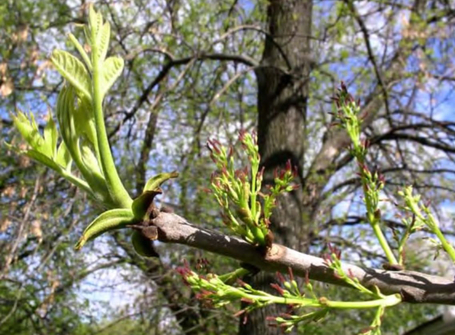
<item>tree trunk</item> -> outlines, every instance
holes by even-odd
[[[265,184],[273,181],[273,171],[277,168],[283,168],[288,160],[298,168],[299,178],[297,182],[303,184],[303,173],[305,146],[305,126],[309,77],[311,67],[310,54],[310,45],[312,6],[312,0],[273,0],[269,3],[267,16],[270,35],[266,37],[265,46],[261,67],[256,72],[258,84],[258,141],[262,162],[265,167]],[[304,251],[308,241],[306,237],[308,229],[304,224],[309,213],[303,205],[305,190],[299,189],[280,198],[272,218],[271,229],[275,236],[275,242]],[[286,306],[269,306],[248,314],[246,324],[242,318],[239,335],[269,335],[282,333],[279,329],[268,327],[265,317],[276,316],[285,311]],[[274,277],[264,273],[259,273],[250,280],[254,287],[266,291],[271,291],[270,283],[274,281]]]

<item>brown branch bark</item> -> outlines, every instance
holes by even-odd
[[[223,235],[213,231],[201,228],[189,223],[183,218],[175,214],[167,213],[161,213],[152,223],[159,228],[159,240],[168,243],[177,243],[204,250],[235,259],[252,265],[266,272],[287,272],[289,267],[293,270],[294,274],[303,277],[308,273],[310,279],[336,285],[347,286],[344,282],[337,278],[325,264],[323,259],[294,250],[275,243],[265,257],[252,245],[236,237]],[[361,267],[346,263],[342,266],[346,271],[350,271],[363,285],[370,288],[376,285],[383,294],[401,293],[403,301],[411,303],[431,303],[455,305],[455,280],[413,271],[388,271]]]

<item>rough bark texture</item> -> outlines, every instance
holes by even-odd
[[[310,45],[312,6],[312,0],[291,0],[287,1],[271,0],[268,7],[268,30],[269,34],[266,38],[264,52],[260,67],[256,72],[258,87],[258,141],[262,162],[265,167],[265,184],[273,179],[273,172],[276,168],[283,167],[289,159],[299,170],[300,182],[304,179],[301,170],[304,164],[304,158],[305,118],[308,94],[308,82],[310,70]],[[292,248],[303,249],[306,243],[305,234],[306,228],[303,223],[304,211],[301,189],[281,198],[272,218],[272,223],[275,240]],[[249,314],[246,324],[241,320],[239,334],[244,335],[259,335],[279,334],[280,330],[268,326],[265,317],[271,315],[277,315],[284,311],[282,306],[270,306]],[[267,273],[260,273],[250,279],[253,286],[265,291],[271,291],[270,284],[274,280],[273,276]]]

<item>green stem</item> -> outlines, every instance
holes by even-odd
[[[455,262],[455,250],[453,246],[448,242],[443,234],[439,228],[438,226],[434,227],[433,231],[439,239],[444,249],[449,255],[453,262]]]
[[[63,177],[71,183],[79,188],[83,190],[93,199],[98,202],[101,201],[106,207],[110,208],[114,208],[116,207],[112,202],[108,194],[106,194],[103,189],[107,186],[105,184],[99,185],[96,180],[92,180],[90,175],[83,177],[95,184],[90,185],[85,181],[62,169],[57,170],[53,169],[56,171]],[[91,186],[95,186],[95,189],[99,191],[96,194],[93,190]]]
[[[74,35],[70,33],[68,36],[70,40],[76,48],[85,62],[90,72],[91,70],[92,72],[92,65],[90,60],[87,54]]]
[[[252,169],[251,174],[252,172],[251,187],[250,204],[253,221],[256,217],[256,198],[257,194],[256,185],[257,179],[256,181],[257,175],[257,167],[252,165]],[[255,222],[255,224],[259,224],[259,222]]]
[[[90,195],[96,198],[89,185],[83,180],[79,178],[78,178],[71,174],[66,172],[65,170],[61,169],[62,170],[58,171],[62,176],[74,185],[88,193]]]
[[[221,280],[226,284],[231,285],[229,284],[234,283],[237,278],[241,278],[251,272],[250,271],[244,268],[239,268],[229,273],[219,276],[217,277]]]
[[[407,241],[410,236],[411,232],[409,229],[406,229],[406,230],[403,236],[400,241],[398,248],[398,257],[399,257],[398,261],[400,265],[403,265],[404,259],[403,255],[403,251]]]
[[[270,303],[285,304],[292,304],[304,307],[319,307],[321,308],[328,307],[336,309],[364,309],[380,307],[381,306],[388,307],[396,305],[402,302],[401,296],[398,294],[390,295],[380,299],[365,301],[341,301],[319,300],[307,298],[291,298],[272,296],[266,296],[247,294],[245,297],[254,301],[258,301]]]
[[[377,218],[375,214],[378,210],[378,206],[377,201],[373,201],[373,199],[368,194],[368,185],[365,177],[362,180],[365,203],[367,210],[367,216],[374,233],[382,248],[386,255],[387,260],[391,264],[399,264],[387,241],[380,227],[379,222],[379,218]],[[365,165],[364,157],[357,156],[356,158],[360,165]],[[379,194],[377,192],[376,196],[379,198]],[[361,170],[360,173],[364,173]]]
[[[386,296],[381,299],[372,300],[368,301],[346,302],[342,301],[327,301],[325,305],[332,308],[343,309],[363,309],[379,307],[388,307],[396,305],[402,302],[402,298],[398,293],[393,295]]]
[[[389,245],[382,231],[378,222],[377,221],[375,222],[371,222],[371,225],[375,234],[375,235],[379,242],[382,248],[385,253],[388,260],[390,264],[398,264],[398,262]]]
[[[255,238],[255,240],[259,245],[264,246],[265,244],[265,237],[264,233],[261,228],[255,225],[254,224],[251,228],[251,230]]]
[[[109,192],[115,204],[123,208],[131,208],[132,200],[125,188],[118,174],[110,148],[106,131],[102,107],[103,98],[101,94],[101,81],[102,71],[101,64],[102,60],[99,59],[98,52],[97,38],[95,29],[92,29],[92,55],[93,77],[93,108],[95,116],[95,123],[97,131],[97,137],[101,159],[101,163]]]

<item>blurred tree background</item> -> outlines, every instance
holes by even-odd
[[[206,191],[213,168],[205,143],[210,136],[234,145],[240,129],[255,130],[267,99],[268,76],[279,74],[280,81],[302,85],[302,138],[297,138],[304,153],[299,161],[302,178],[302,202],[308,209],[302,218],[306,228],[283,232],[281,238],[300,250],[320,255],[329,242],[340,247],[346,260],[379,268],[384,259],[370,237],[352,157],[344,149],[348,143],[331,127],[332,97],[340,80],[345,81],[354,97],[359,98],[367,111],[365,133],[371,144],[371,168],[382,172],[387,179],[385,194],[394,200],[398,186],[411,184],[432,202],[447,234],[454,232],[453,223],[455,130],[454,97],[455,69],[453,65],[455,4],[447,0],[388,0],[356,1],[306,0],[301,12],[290,12],[296,1],[198,0],[115,0],[93,2],[112,26],[111,52],[126,59],[123,75],[106,99],[105,108],[110,139],[122,179],[132,194],[138,194],[147,178],[157,172],[178,170],[180,177],[168,185],[160,201],[185,218],[202,226],[224,230],[214,201]],[[213,310],[197,301],[173,270],[186,259],[193,265],[202,257],[208,258],[214,271],[225,272],[236,265],[233,261],[176,245],[158,244],[159,259],[143,259],[132,250],[128,234],[121,231],[88,244],[83,253],[75,253],[72,247],[85,227],[99,212],[84,194],[35,163],[12,152],[0,144],[0,334],[235,334],[240,321],[233,316],[239,305]],[[19,143],[8,113],[20,110],[32,113],[43,123],[55,105],[57,93],[64,83],[47,59],[53,48],[70,48],[65,35],[71,31],[81,39],[88,2],[84,0],[3,0],[0,4],[0,131],[5,142]],[[388,311],[383,329],[385,334],[397,334],[441,312],[436,306],[401,305]],[[314,334],[349,334],[361,331],[368,313],[336,313],[307,333]],[[444,269],[444,259],[433,263],[434,251],[418,236],[406,251],[408,268],[434,273]],[[281,33],[283,12],[291,22],[308,24],[303,52],[294,36]],[[393,202],[384,202],[383,211],[390,239],[400,226]],[[318,285],[324,295],[336,299],[353,298],[351,290]],[[280,54],[273,59],[271,49]]]

